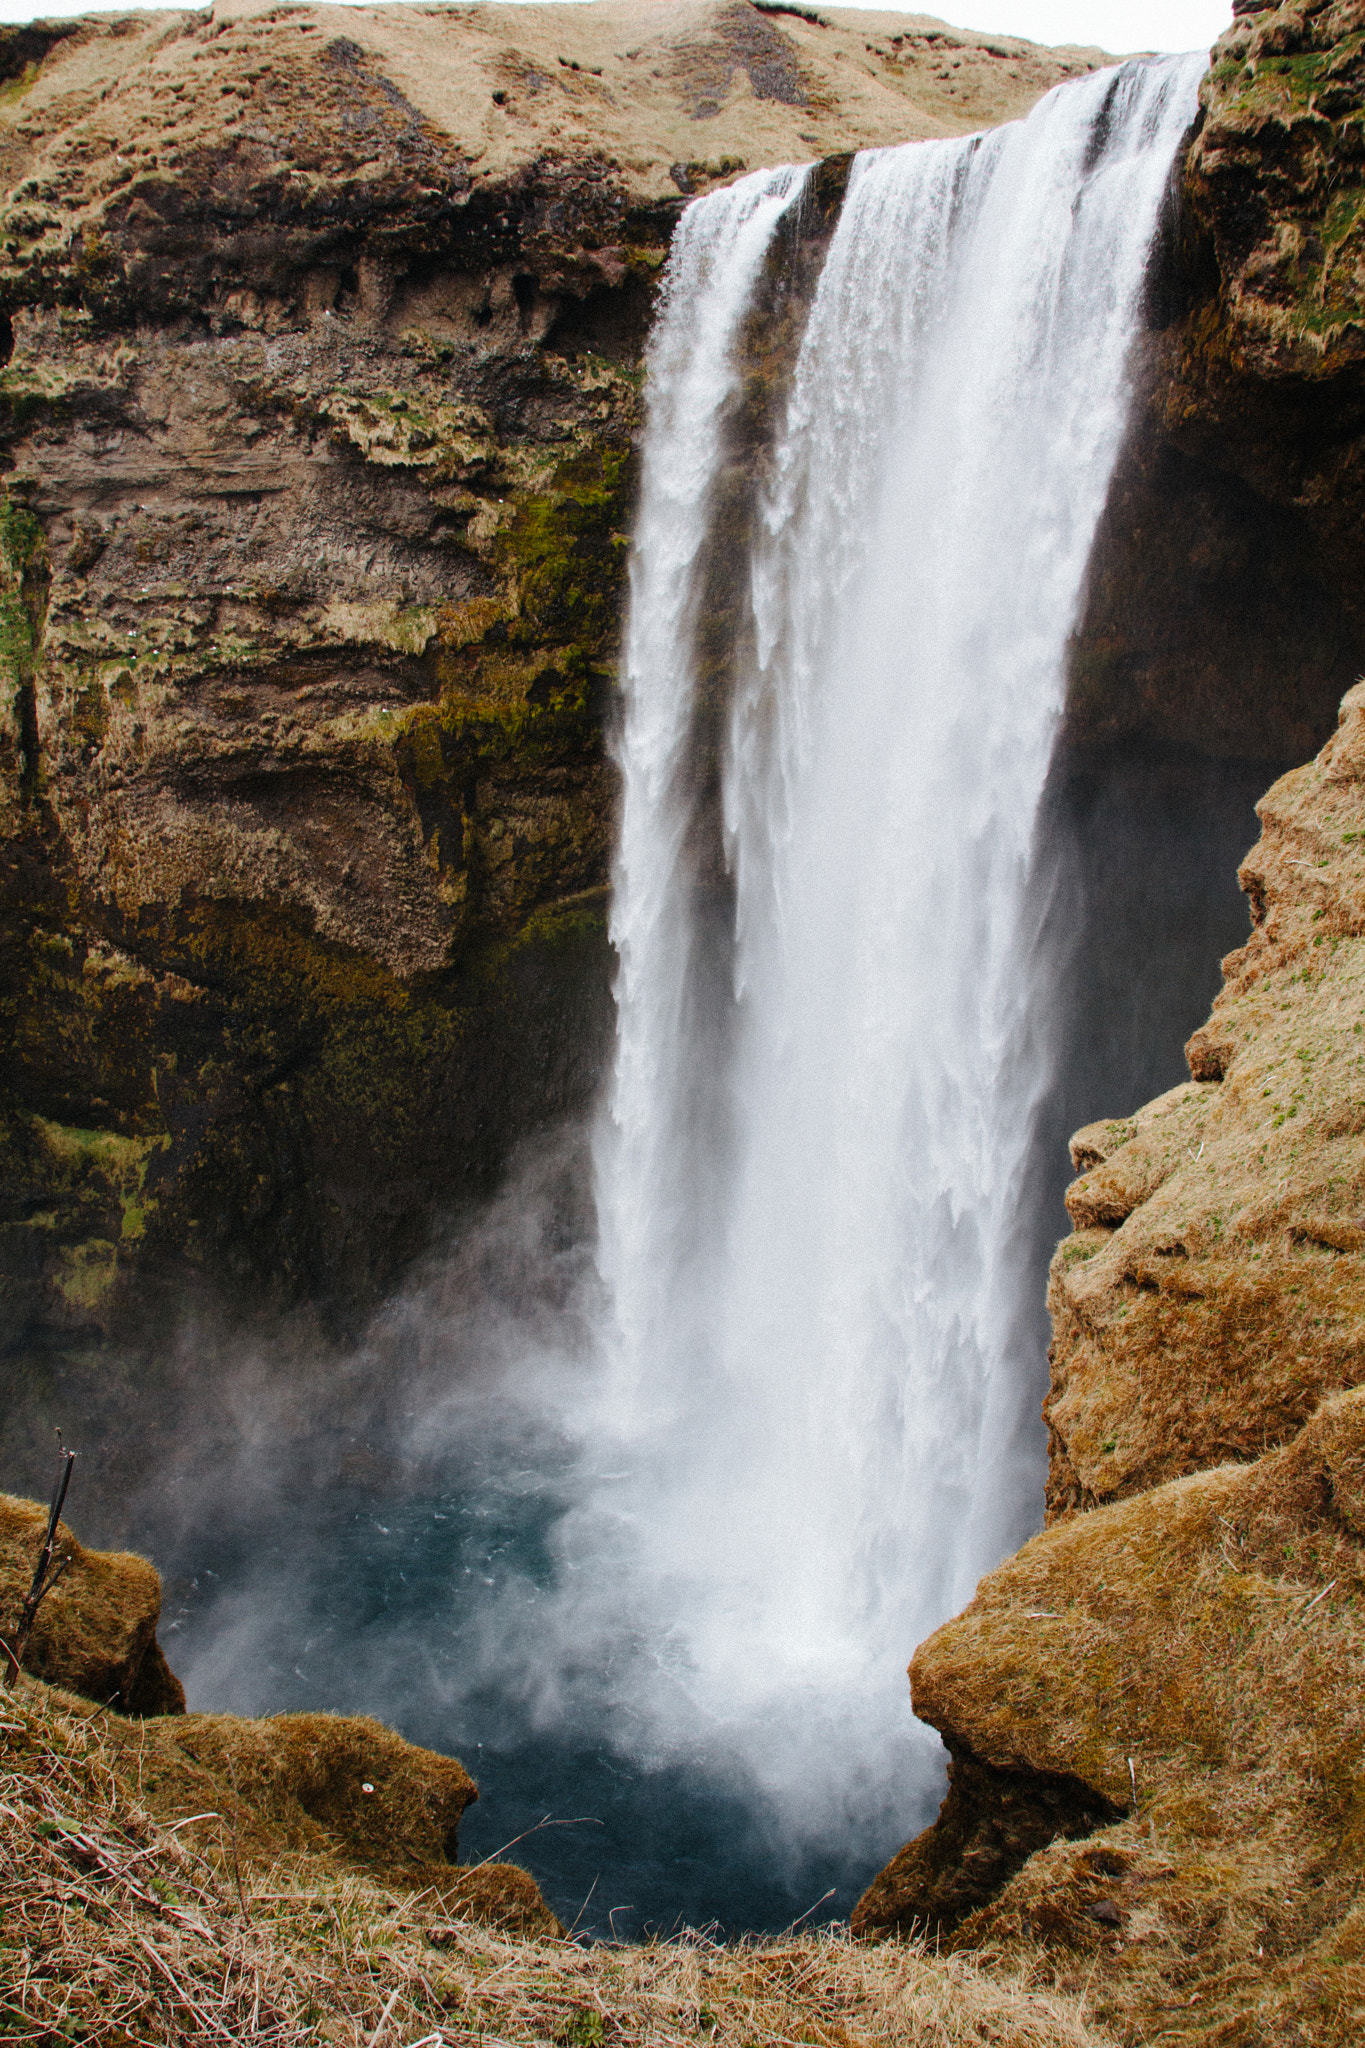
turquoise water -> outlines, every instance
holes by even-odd
[[[490,1658],[488,1631],[514,1607],[533,1610],[552,1582],[548,1532],[558,1506],[542,1472],[484,1470],[442,1487],[402,1496],[345,1485],[257,1504],[238,1527],[225,1527],[222,1514],[175,1549],[163,1639],[174,1666],[187,1675],[191,1705],[254,1714],[312,1709],[376,1713],[413,1741],[458,1756],[479,1782],[481,1796],[460,1825],[461,1862],[507,1854],[532,1872],[563,1921],[588,1938],[632,1938],[685,1926],[778,1932],[802,1915],[814,1923],[843,1918],[880,1865],[929,1814],[909,1811],[889,1821],[884,1838],[814,1858],[796,1856],[720,1758],[699,1753],[647,1761],[617,1752],[590,1727],[538,1725],[536,1711]]]

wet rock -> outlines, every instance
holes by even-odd
[[[605,899],[616,790],[604,735],[614,716],[645,334],[682,191],[703,191],[757,164],[966,129],[1017,113],[1098,55],[954,37],[954,71],[926,41],[691,0],[681,7],[354,13],[242,5],[0,32],[0,452],[0,938],[12,1054],[0,1087],[0,1306],[41,1404],[50,1382],[117,1333],[164,1332],[189,1290],[254,1306],[315,1305],[334,1328],[351,1326],[444,1217],[491,1193],[517,1140],[591,1100],[611,1030]]]

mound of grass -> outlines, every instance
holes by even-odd
[[[174,1813],[146,1787],[161,1730],[188,1724],[147,1722],[139,1733],[71,1696],[24,1678],[4,1702],[0,1741],[0,2038],[55,2048],[77,2041],[115,2048],[180,2048],[233,2041],[287,2048],[304,2041],[368,2048],[447,2044],[649,2044],[649,2048],[694,2048],[697,2041],[816,2044],[816,2048],[962,2048],[991,2041],[1017,2048],[1102,2048],[1080,2001],[1035,1990],[1024,1963],[996,1975],[970,1955],[939,1959],[916,1943],[860,1946],[841,1928],[726,1947],[696,1932],[644,1946],[586,1946],[565,1935],[521,1934],[478,1917],[531,1885],[525,1873],[492,1864],[417,1889],[385,1885],[310,1847],[271,1854],[247,1840],[233,1804]]]

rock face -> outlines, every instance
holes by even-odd
[[[1079,1175],[1066,1196],[1075,1234],[1060,1247],[1052,1271],[1051,1512],[1088,1506],[1287,1440],[1327,1393],[1365,1382],[1365,1291],[1361,1164],[1365,1105],[1365,687],[1344,698],[1339,731],[1314,763],[1281,779],[1261,803],[1262,837],[1239,873],[1255,922],[1248,945],[1224,961],[1224,991],[1187,1050],[1194,1079],[1130,1118],[1087,1127],[1072,1142]]]
[[[11,1343],[64,1355],[182,1299],[188,1270],[247,1301],[319,1302],[344,1321],[421,1245],[432,1216],[486,1193],[520,1134],[583,1105],[600,1071],[610,1015],[604,909],[615,791],[604,735],[613,711],[645,332],[682,196],[757,164],[962,129],[1023,111],[1046,87],[1098,61],[886,18],[637,2],[572,9],[251,8],[37,25],[0,34],[0,462],[0,924],[8,1060],[0,1091],[0,1298]]]
[[[1201,91],[1202,111],[1150,286],[1147,335],[1137,365],[1140,400],[1092,562],[1089,604],[1077,640],[1068,712],[1068,744],[1089,754],[1123,745],[1287,765],[1315,751],[1330,730],[1337,700],[1365,667],[1365,286],[1364,9],[1358,0],[1246,5],[1238,3]]]
[[[26,1672],[132,1717],[184,1714],[184,1691],[168,1666],[155,1636],[161,1612],[161,1581],[154,1567],[140,1556],[85,1550],[62,1524],[59,1531],[59,1554],[73,1561],[39,1607],[23,1663]],[[15,1626],[47,1531],[47,1512],[33,1502],[0,1495],[0,1627],[8,1638]]]
[[[1090,1124],[1072,1138],[1071,1234],[1052,1261],[1049,1528],[982,1583],[970,1608],[918,1648],[910,1671],[914,1707],[948,1743],[951,1787],[938,1822],[894,1859],[861,1900],[854,1924],[865,1933],[938,1929],[950,1943],[1032,1956],[1057,1983],[1088,1987],[1098,2018],[1161,2040],[1354,2042],[1365,2010],[1358,1766],[1365,1538],[1358,1497],[1365,1466],[1365,1094],[1365,685],[1346,689],[1335,733],[1310,764],[1280,777],[1259,805],[1262,837],[1239,871],[1254,929],[1223,963],[1223,990],[1186,1050],[1191,1078],[1134,1113]],[[1140,367],[1143,396],[1098,546],[1072,680],[1066,744],[1079,759],[1134,745],[1256,757],[1320,744],[1325,693],[1359,671],[1362,574],[1365,6],[1237,3],[1233,28],[1216,48]],[[1204,587],[1210,622],[1191,621],[1185,604]]]

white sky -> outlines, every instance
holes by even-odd
[[[1231,21],[1231,0],[941,0],[943,17],[958,26],[1026,37],[1041,43],[1097,44],[1118,53],[1138,49],[1187,50],[1210,45]],[[50,17],[84,13],[129,11],[128,0],[48,0],[35,6],[27,0],[0,0],[0,22],[23,22],[40,15]],[[808,0],[815,7],[850,4],[850,0]],[[926,0],[921,12],[939,12],[934,0]]]

